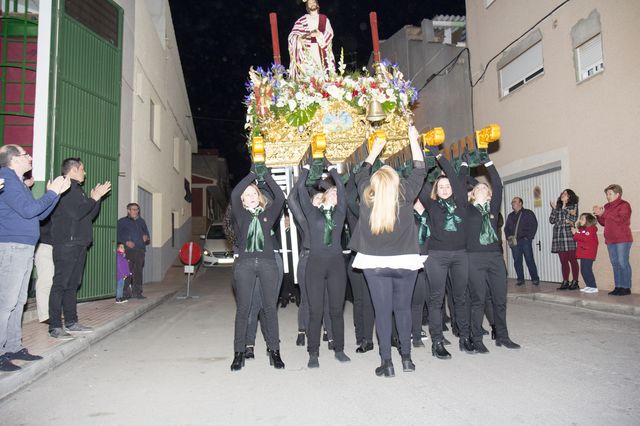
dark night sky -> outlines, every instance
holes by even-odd
[[[245,144],[244,124],[245,108],[242,102],[245,94],[244,86],[250,65],[268,67],[273,61],[268,13],[275,11],[278,15],[279,38],[283,65],[288,66],[287,36],[295,20],[306,12],[302,0],[169,0],[195,126],[200,147],[219,149],[222,156],[226,157],[235,180],[243,176],[249,165],[249,157]],[[372,48],[368,14],[371,10],[377,12],[380,39],[386,39],[406,25],[418,25],[425,18],[429,19],[438,14],[465,15],[464,0],[320,0],[321,12],[328,15],[335,33],[333,48],[337,61],[342,47],[350,68],[360,68],[367,64]]]

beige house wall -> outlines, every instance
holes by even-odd
[[[544,74],[505,97],[500,97],[497,64],[502,54],[494,60],[474,89],[474,107],[476,128],[495,122],[501,125],[502,134],[498,150],[491,155],[504,179],[557,161],[561,161],[563,186],[573,189],[580,197],[580,211],[590,212],[593,205],[606,203],[603,188],[612,183],[619,183],[624,189],[623,198],[629,201],[634,209],[631,225],[635,242],[631,250],[631,263],[634,271],[632,292],[640,292],[640,175],[638,168],[640,161],[640,55],[636,54],[640,38],[640,2],[636,0],[599,1],[594,0],[571,0],[534,28],[542,32]],[[471,53],[472,80],[477,81],[488,61],[562,2],[558,0],[496,0],[486,9],[484,0],[467,0],[467,40]],[[571,34],[571,28],[595,10],[600,14],[604,64],[604,71],[582,82],[577,83]],[[594,268],[599,288],[613,288],[613,277],[603,236],[600,228],[600,248]],[[555,195],[542,201],[548,203]]]

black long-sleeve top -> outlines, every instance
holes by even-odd
[[[60,245],[64,244],[79,245],[87,247],[91,245],[93,241],[93,234],[92,223],[100,212],[101,202],[87,196],[78,181],[72,179],[70,189],[65,193],[61,195],[60,200],[51,217],[51,237],[52,245]]]
[[[330,245],[324,244],[324,227],[325,219],[321,210],[313,205],[303,185],[298,187],[300,205],[305,216],[308,224],[310,248],[310,253],[314,255],[325,256],[330,256],[342,253],[341,238],[347,209],[346,200],[346,192],[340,176],[336,170],[332,169],[330,173],[335,183],[337,191],[337,202],[333,216],[333,221],[335,225],[332,231],[332,241]]]
[[[480,234],[482,226],[482,215],[478,209],[472,204],[468,204],[465,220],[465,227],[467,239],[467,243],[466,247],[468,252],[486,252],[501,251],[500,240],[487,245],[480,244]],[[491,161],[490,163],[485,164],[490,179],[492,195],[490,202],[490,219],[491,225],[497,236],[499,232],[498,221],[502,200],[503,185],[500,177],[494,165]]]
[[[417,235],[417,228],[413,213],[413,204],[421,189],[426,176],[424,161],[414,161],[414,167],[409,177],[400,179],[400,191],[399,210],[393,232],[373,235],[370,228],[371,209],[364,201],[364,191],[369,186],[371,177],[371,165],[366,162],[355,176],[355,181],[360,198],[359,213],[359,219],[353,233],[349,246],[353,251],[375,256],[392,256],[410,254],[419,254]]]
[[[274,258],[274,242],[270,235],[271,231],[279,217],[284,204],[285,198],[281,189],[268,172],[265,176],[265,182],[269,187],[274,196],[273,200],[267,204],[263,212],[258,216],[262,229],[264,237],[264,246],[262,252],[246,252],[247,239],[248,229],[252,219],[251,212],[244,208],[241,198],[242,194],[245,190],[257,177],[254,172],[250,172],[247,176],[240,181],[233,190],[231,194],[231,201],[233,217],[237,225],[237,229],[236,238],[239,258],[247,257],[260,258]]]
[[[299,193],[299,188],[305,189],[305,182],[309,173],[309,169],[301,168],[298,179],[287,200],[289,210],[297,224],[297,228],[301,236],[301,247],[308,250],[310,247],[308,223],[299,201],[300,194]],[[308,192],[306,198],[309,198]]]
[[[462,219],[461,223],[456,224],[457,231],[445,231],[444,226],[447,210],[436,200],[432,200],[430,196],[430,190],[425,184],[419,195],[419,199],[427,211],[429,218],[429,223],[431,235],[429,239],[429,250],[453,251],[458,250],[463,250],[466,248],[465,219],[466,208],[468,204],[466,186],[456,173],[449,161],[441,155],[435,158],[449,180],[453,194],[451,197],[455,203],[456,207],[454,213]]]
[[[358,189],[355,182],[355,177],[356,176],[352,175],[347,183],[345,187],[347,196],[347,216],[346,218],[351,234],[355,228],[359,218]]]

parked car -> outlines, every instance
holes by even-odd
[[[229,241],[227,240],[221,223],[213,223],[209,228],[206,235],[201,235],[201,239],[204,240],[203,253],[203,264],[206,268],[217,264],[222,265],[227,264],[231,264],[234,262],[233,249]]]

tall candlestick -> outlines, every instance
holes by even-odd
[[[277,15],[274,11],[269,14],[271,30],[272,45],[273,47],[274,63],[281,65],[281,59],[279,43],[278,34]]]
[[[373,44],[374,60],[376,62],[380,62],[381,58],[380,51],[378,31],[377,15],[376,12],[370,12],[370,22],[372,37]]]

